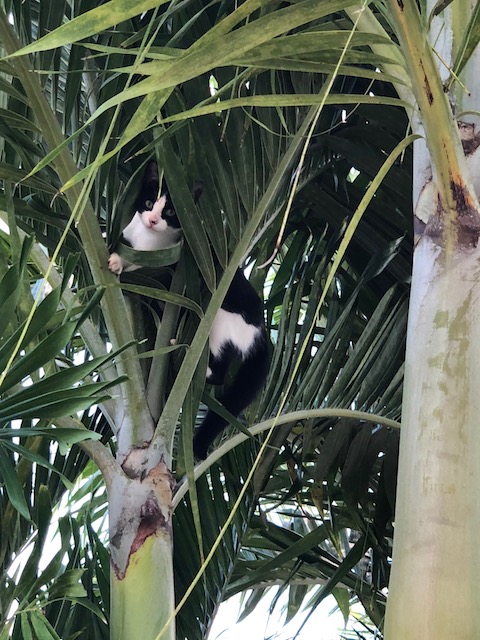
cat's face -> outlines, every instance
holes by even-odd
[[[155,231],[163,231],[169,228],[173,230],[179,229],[180,225],[174,209],[169,197],[168,193],[163,193],[157,200],[157,193],[154,199],[141,197],[141,201],[137,201],[137,211],[143,223],[146,227]]]
[[[159,195],[159,181],[157,168],[155,162],[150,162],[147,166],[140,190],[135,202],[136,210],[145,226],[155,231],[162,231],[169,228],[176,229],[181,228],[168,192],[164,191]]]
[[[163,231],[168,229],[175,230],[180,229],[180,223],[167,190],[159,191],[160,186],[159,181],[158,169],[155,161],[150,161],[146,168],[140,191],[135,202],[136,211],[140,216],[143,223],[146,227],[155,231]],[[197,202],[203,187],[202,183],[195,183],[195,187],[193,193],[195,202]]]

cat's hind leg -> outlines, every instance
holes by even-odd
[[[228,349],[224,348],[220,352],[218,356],[214,356],[210,351],[209,358],[209,362],[206,375],[206,380],[209,384],[216,385],[222,385],[224,382],[231,356]]]

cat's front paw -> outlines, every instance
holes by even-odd
[[[114,274],[119,275],[122,273],[123,267],[122,261],[120,256],[119,255],[119,254],[114,252],[110,256],[108,262],[108,266],[109,270],[113,272]]]

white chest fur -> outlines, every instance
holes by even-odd
[[[147,227],[141,219],[141,215],[137,212],[131,221],[124,229],[123,235],[135,250],[144,251],[152,251],[168,247],[174,244],[179,240],[181,233],[180,229],[170,228],[165,221],[161,218],[154,228]]]
[[[261,331],[260,328],[246,322],[240,314],[229,312],[223,309],[219,309],[214,320],[210,334],[209,345],[213,356],[218,357],[224,345],[229,342],[233,344],[244,357],[246,356],[254,344]]]

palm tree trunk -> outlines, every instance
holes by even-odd
[[[127,640],[138,636],[140,632],[143,639],[152,640],[160,637],[164,640],[175,640],[175,630],[173,614],[174,608],[172,529],[171,518],[172,488],[173,484],[170,471],[162,461],[142,479],[132,479],[119,475],[113,479],[109,505],[111,552],[111,592],[112,612],[110,638],[117,640]]]
[[[470,639],[476,637],[477,627],[476,581],[480,564],[480,552],[476,538],[476,524],[480,518],[478,491],[480,484],[480,436],[478,426],[480,407],[480,359],[478,355],[480,340],[480,286],[477,249],[457,245],[456,255],[447,261],[444,248],[425,236],[415,253],[406,360],[406,365],[393,566],[387,610],[386,633],[388,640],[415,638],[438,640],[443,638]]]
[[[414,257],[408,330],[393,562],[385,629],[387,640],[403,640],[407,638],[468,640],[477,636],[476,578],[480,567],[480,552],[476,539],[476,524],[480,518],[478,491],[480,484],[480,433],[478,427],[480,404],[480,361],[478,349],[480,334],[480,287],[477,244],[480,233],[480,213],[466,162],[460,150],[456,119],[451,115],[439,73],[434,67],[431,49],[414,30],[420,23],[415,3],[394,3],[399,33],[405,36],[402,47],[413,71],[416,97],[425,131],[433,177],[428,176],[425,147],[418,149],[415,223],[419,238]],[[440,52],[444,60],[450,59],[445,52]]]

